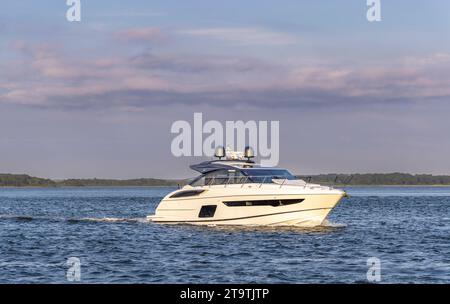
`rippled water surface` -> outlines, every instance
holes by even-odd
[[[65,283],[68,257],[78,257],[81,262],[81,282],[86,283],[332,283],[367,282],[367,258],[376,257],[381,260],[381,281],[387,283],[450,283],[450,187],[363,187],[347,189],[352,198],[343,200],[330,216],[328,225],[312,229],[276,228],[237,228],[181,226],[170,226],[148,223],[144,217],[153,212],[161,198],[173,189],[169,188],[69,188],[47,189],[0,189],[0,283],[54,282]]]

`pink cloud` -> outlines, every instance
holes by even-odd
[[[282,32],[278,32],[262,28],[248,27],[216,27],[214,28],[200,28],[179,30],[177,33],[183,35],[194,37],[213,39],[240,45],[259,45],[282,46],[296,44],[300,41],[297,36]]]
[[[333,104],[348,100],[357,103],[361,100],[369,100],[373,102],[389,100],[401,100],[405,101],[450,96],[450,62],[445,54],[414,60],[421,63],[416,65],[408,64],[408,60],[399,61],[380,66],[339,66],[335,64],[309,65],[292,63],[288,66],[254,59],[229,56],[162,55],[155,53],[145,53],[141,56],[130,57],[117,55],[106,57],[69,57],[57,48],[28,45],[21,45],[19,49],[25,49],[22,62],[11,64],[0,77],[0,102],[48,106],[87,104],[100,104],[104,106],[126,106],[130,103],[145,106],[150,106],[155,103],[182,102],[186,103],[205,102],[213,104],[216,99],[220,105],[226,100],[231,103],[244,101],[256,105],[275,103],[293,106],[301,105],[303,101]]]
[[[145,27],[143,28],[139,28],[129,29],[117,32],[116,35],[120,40],[129,41],[135,41],[142,42],[158,40],[160,41],[166,39],[167,35],[160,29],[155,27]]]

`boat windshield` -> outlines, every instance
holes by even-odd
[[[293,180],[297,178],[288,171],[284,169],[277,169],[272,168],[264,169],[259,168],[257,169],[248,169],[218,170],[204,174],[197,178],[189,184],[192,186],[219,185],[220,184],[232,184],[255,183],[272,183],[272,179],[284,179]]]
[[[274,179],[282,179],[295,180],[296,178],[295,176],[291,174],[288,170],[284,169],[274,169],[276,168],[264,169],[259,168],[257,169],[245,169],[241,170],[244,175],[248,176],[251,181],[251,182],[260,183],[271,183],[273,178]]]

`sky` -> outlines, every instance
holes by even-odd
[[[174,157],[170,148],[175,135],[170,132],[172,123],[179,120],[193,121],[194,112],[203,113],[204,120],[280,121],[280,165],[298,174],[338,173],[397,172],[437,174],[450,174],[450,114],[450,2],[438,0],[423,1],[381,0],[381,22],[368,22],[366,0],[268,1],[210,1],[202,0],[180,1],[155,1],[81,0],[81,22],[67,22],[66,17],[67,6],[65,0],[15,1],[5,0],[0,6],[0,173],[21,173],[50,178],[133,178],[142,177],[181,178],[196,175],[187,167],[205,157]]]

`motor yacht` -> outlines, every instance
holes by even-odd
[[[156,223],[210,225],[257,225],[280,226],[296,226],[311,227],[321,225],[331,211],[346,194],[345,191],[327,186],[309,183],[297,178],[286,169],[274,167],[264,167],[252,161],[254,154],[252,148],[246,148],[244,152],[236,152],[218,148],[215,155],[218,159],[190,166],[190,168],[201,174],[182,188],[172,192],[165,196],[156,209],[154,215],[147,216],[149,220]]]

